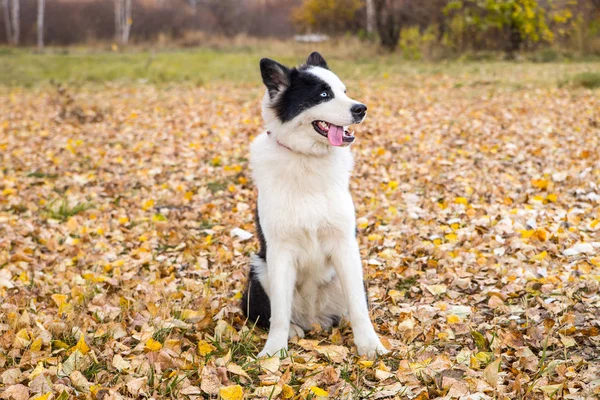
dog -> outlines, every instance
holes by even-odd
[[[260,244],[259,252],[252,257],[247,286],[242,298],[242,308],[248,320],[269,330],[268,339],[259,357],[286,354],[289,337],[302,336],[316,324],[326,329],[336,325],[344,315],[349,317],[358,353],[369,357],[387,353],[375,331],[369,316],[359,249],[356,239],[355,208],[349,189],[349,182],[353,161],[349,147],[356,137],[346,129],[349,125],[361,123],[366,117],[367,107],[347,96],[345,85],[329,68],[324,58],[314,51],[303,65],[291,69],[266,57],[260,61],[260,70],[266,90],[261,104],[266,131],[255,138],[251,146],[250,166],[258,194],[256,213],[256,229]]]

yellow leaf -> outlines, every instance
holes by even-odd
[[[546,197],[549,202],[553,202],[553,203],[557,201],[558,196],[557,195],[552,193],[553,194],[550,194]]]
[[[167,217],[161,214],[154,214],[152,217],[152,222],[162,222],[167,221]]]
[[[129,218],[125,216],[118,218],[118,220],[119,224],[124,225],[128,223],[129,222]]]
[[[43,395],[41,395],[37,397],[32,397],[33,400],[47,400],[52,394],[52,392],[48,392]]]
[[[316,386],[312,386],[310,389],[311,392],[315,395],[321,397],[328,397],[328,392]]]
[[[165,216],[159,213],[152,215],[152,221],[155,222],[163,222],[169,220]]]
[[[17,338],[27,341],[30,341],[31,338],[27,330],[28,329],[22,328],[24,329],[19,330],[16,335]]]
[[[541,228],[535,230],[535,234],[538,240],[542,241],[543,242],[547,240],[547,232],[545,229]]]
[[[535,231],[533,230],[520,230],[521,236],[523,238],[529,238],[533,235]]]
[[[37,376],[44,372],[45,368],[44,370],[43,363],[41,362],[39,362],[33,371],[30,373],[29,378],[31,380],[32,380]]]
[[[358,361],[358,363],[361,368],[369,368],[373,366],[374,362],[370,360],[362,360]]]
[[[80,338],[74,349],[78,350],[84,355],[86,354],[91,350],[85,341],[85,335],[83,334],[81,334]]]
[[[41,338],[38,338],[31,344],[30,349],[32,351],[40,351],[42,346],[43,342]]]
[[[542,252],[532,257],[532,260],[538,261],[542,261],[547,255],[547,253],[546,251],[542,251]]]
[[[548,180],[544,179],[538,179],[540,180],[534,179],[531,182],[533,186],[539,189],[547,189],[549,184]]]
[[[364,229],[368,227],[369,223],[367,218],[363,217],[362,217],[357,220],[357,227],[360,229]]]
[[[242,400],[244,395],[243,392],[242,387],[239,385],[233,385],[231,386],[221,387],[219,390],[219,394],[222,399],[225,400]]]
[[[54,348],[67,349],[69,348],[69,345],[66,343],[60,340],[56,340],[52,342]]]
[[[282,388],[282,391],[281,396],[285,399],[289,399],[293,397],[295,393],[292,387],[286,384],[284,384]]]
[[[369,241],[377,241],[382,239],[382,236],[378,234],[371,234],[367,237]]]
[[[65,303],[66,303],[67,296],[62,294],[53,294],[51,297],[54,301],[58,307],[59,307]]]
[[[193,199],[194,193],[190,191],[189,191],[184,194],[184,196],[185,200],[189,201]]]
[[[455,203],[457,204],[461,204],[466,205],[468,204],[468,200],[464,197],[459,197],[455,199]]]
[[[450,242],[453,242],[457,240],[457,235],[453,233],[452,233],[445,235],[446,240]]]
[[[460,317],[454,314],[451,314],[447,316],[447,322],[450,324],[460,323],[461,321]]]
[[[200,340],[198,343],[198,347],[197,350],[199,355],[204,356],[208,355],[210,353],[216,349],[210,344],[204,340]]]
[[[152,199],[150,199],[143,202],[142,207],[143,210],[146,211],[148,210],[154,206],[154,200]]]
[[[145,345],[145,347],[151,351],[157,351],[161,349],[162,348],[162,344],[152,338],[148,339]]]
[[[199,318],[204,316],[205,314],[202,312],[197,311],[189,309],[186,309],[181,312],[181,319],[184,320]]]

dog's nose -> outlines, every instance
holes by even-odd
[[[360,104],[356,104],[351,107],[351,112],[355,119],[361,119],[365,116],[367,109],[367,107],[363,104],[358,103]]]

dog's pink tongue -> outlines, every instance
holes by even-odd
[[[328,134],[327,137],[329,141],[330,144],[334,146],[341,146],[343,143],[343,135],[344,131],[343,127],[331,124],[329,128]]]

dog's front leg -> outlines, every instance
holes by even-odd
[[[291,319],[291,314],[295,282],[296,278],[296,271],[291,252],[283,246],[279,246],[274,244],[269,243],[269,247],[267,251],[267,266],[269,290],[269,297],[271,308],[270,328],[267,341],[263,350],[259,353],[259,357],[276,354],[281,355],[287,350],[288,338]]]
[[[369,317],[363,279],[362,266],[360,258],[360,254],[358,246],[353,237],[349,242],[344,245],[338,247],[332,256],[332,261],[337,274],[338,274],[348,306],[349,317],[354,335],[354,340],[358,350],[359,355],[365,355],[372,358],[379,354],[384,354],[388,352],[381,343],[376,333]]]

